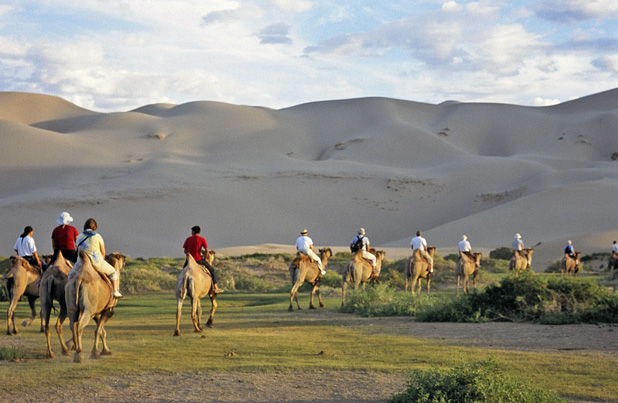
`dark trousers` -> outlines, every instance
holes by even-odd
[[[203,259],[201,259],[197,261],[197,263],[206,267],[210,271],[213,283],[214,284],[218,283],[217,282],[214,268],[210,263]]]

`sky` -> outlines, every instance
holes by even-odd
[[[56,95],[85,108],[101,112],[126,111],[153,103],[179,104],[195,101],[215,101],[280,109],[308,102],[376,96],[436,104],[451,100],[466,102],[496,102],[532,106],[552,105],[618,87],[618,0],[404,0],[79,0],[0,0],[0,91],[20,91]]]

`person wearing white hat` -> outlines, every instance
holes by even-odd
[[[357,231],[357,235],[351,240],[350,247],[352,253],[356,253],[359,249],[361,252],[361,256],[371,262],[372,268],[374,271],[376,268],[376,256],[369,252],[370,246],[369,239],[365,235],[365,228],[361,228]]]
[[[522,251],[524,248],[524,244],[519,233],[517,233],[514,238],[512,242],[512,247],[514,256],[515,255],[519,255],[519,251]]]
[[[466,254],[471,260],[475,261],[475,264],[478,268],[478,264],[474,258],[473,254],[472,253],[470,242],[467,240],[467,236],[463,234],[462,239],[458,244],[458,247],[460,254]]]
[[[59,251],[67,259],[75,263],[77,259],[77,251],[75,246],[75,242],[80,232],[74,227],[68,224],[74,221],[68,212],[61,212],[56,222],[60,225],[53,229],[51,237],[52,241],[53,256],[50,263],[51,264],[56,261]]]
[[[295,244],[297,251],[304,254],[308,256],[315,261],[321,274],[323,275],[327,274],[323,268],[323,265],[321,259],[315,252],[313,246],[313,242],[311,238],[307,236],[308,232],[308,229],[303,229],[300,234],[300,236],[296,240]]]

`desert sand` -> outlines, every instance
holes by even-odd
[[[528,107],[504,104],[445,102],[437,105],[385,98],[368,98],[318,102],[277,110],[204,101],[179,105],[151,104],[129,112],[102,113],[86,110],[52,95],[0,92],[0,172],[1,255],[8,256],[18,235],[27,224],[33,226],[39,253],[51,253],[51,234],[60,211],[69,211],[79,229],[89,216],[96,219],[109,251],[120,251],[132,257],[182,256],[182,244],[193,225],[200,225],[210,247],[223,253],[288,251],[302,228],[307,228],[316,245],[345,248],[360,226],[365,228],[373,247],[387,248],[387,258],[406,256],[410,239],[419,228],[440,253],[451,253],[464,233],[476,249],[487,251],[510,244],[515,233],[521,233],[526,246],[535,246],[534,269],[559,258],[567,238],[583,253],[608,252],[614,239],[618,239],[616,212],[618,194],[618,88],[549,107]]]

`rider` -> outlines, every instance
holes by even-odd
[[[564,250],[565,255],[569,256],[570,258],[575,259],[575,253],[573,245],[571,240],[569,240],[568,239],[567,244]]]
[[[514,256],[515,255],[520,255],[520,251],[524,250],[524,245],[522,240],[521,239],[521,234],[517,233],[514,238],[512,242],[512,247]]]
[[[475,266],[478,267],[479,265],[478,263],[474,257],[471,250],[471,246],[468,240],[466,235],[462,235],[462,240],[458,243],[458,247],[460,254],[466,254],[469,258],[475,262]]]
[[[98,227],[97,223],[93,218],[89,218],[84,224],[82,234],[79,235],[76,242],[78,250],[82,250],[91,257],[94,269],[100,273],[101,273],[109,277],[113,287],[113,296],[116,298],[122,298],[122,295],[119,290],[119,274],[115,268],[105,260],[106,253],[103,238],[96,231]]]
[[[315,252],[313,246],[313,242],[311,238],[307,236],[308,232],[308,229],[304,229],[300,232],[300,236],[296,240],[295,244],[297,251],[306,255],[310,257],[317,264],[321,274],[323,275],[327,274],[323,268],[323,264],[319,256]]]
[[[189,253],[193,256],[197,263],[206,267],[207,267],[211,274],[213,283],[213,289],[215,293],[220,293],[223,291],[218,287],[214,267],[202,257],[202,251],[204,251],[204,256],[208,256],[208,246],[205,238],[199,235],[201,231],[200,226],[193,226],[191,230],[193,234],[185,240],[183,246],[185,254]]]
[[[369,239],[365,235],[365,228],[361,228],[357,231],[357,235],[351,240],[350,246],[351,252],[356,253],[355,246],[358,241],[362,242],[362,247],[360,248],[362,257],[370,261],[372,266],[372,271],[375,271],[376,267],[376,256],[369,252],[370,244]]]
[[[427,249],[427,244],[426,240],[422,236],[422,231],[416,231],[416,236],[411,239],[410,246],[413,252],[419,249],[419,253],[428,261],[429,265],[429,272],[433,272],[433,258],[428,254]]]
[[[33,237],[33,228],[30,226],[26,226],[22,234],[18,237],[14,246],[15,253],[29,262],[33,266],[42,272],[44,270],[41,263],[37,253],[37,249]]]
[[[612,246],[612,255],[616,258],[618,258],[618,245],[616,240],[614,240]]]
[[[64,257],[74,263],[77,261],[77,252],[75,246],[75,242],[79,234],[78,229],[68,224],[74,221],[68,212],[62,212],[57,220],[56,220],[59,225],[53,231],[51,236],[52,242],[53,255],[50,264],[56,261],[59,251],[62,252]]]

